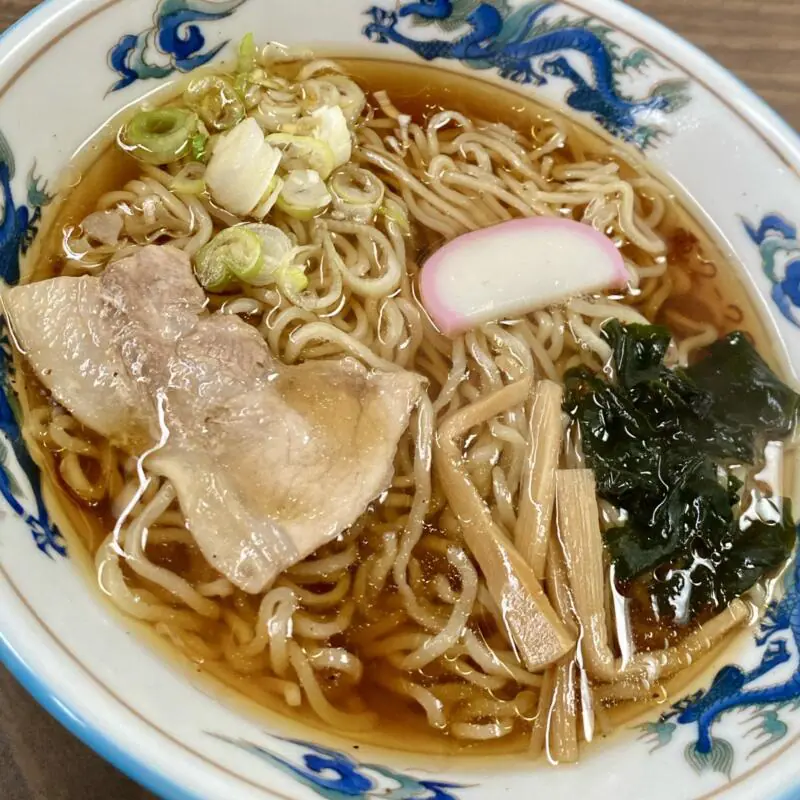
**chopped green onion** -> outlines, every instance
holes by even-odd
[[[190,141],[197,128],[197,117],[194,113],[174,107],[159,108],[161,109],[139,111],[123,128],[118,139],[120,146],[137,159],[149,164],[160,165],[174,163],[184,157],[190,151]]]
[[[244,280],[253,285],[263,286],[276,282],[280,273],[291,265],[293,253],[293,245],[287,234],[275,226],[266,224],[247,224],[245,228],[260,240],[262,256],[260,267],[258,271],[253,270]]]
[[[201,195],[206,191],[205,176],[205,170],[203,166],[196,162],[189,162],[176,174],[172,177],[169,187],[175,193],[185,195]]]
[[[248,73],[257,66],[257,49],[253,33],[249,33],[244,36],[239,45],[238,52],[238,73]]]
[[[246,109],[251,110],[257,106],[263,93],[262,88],[254,78],[258,77],[262,70],[258,69],[258,62],[257,58],[258,52],[253,34],[249,33],[241,40],[238,51],[237,73],[234,79],[234,88],[243,102]]]
[[[198,252],[195,266],[198,279],[207,291],[220,292],[229,289],[235,277],[248,283],[249,277],[260,272],[262,266],[263,252],[261,237],[241,225],[223,230]]]
[[[248,77],[250,81],[266,89],[281,89],[285,90],[292,85],[288,80],[274,74],[269,73],[260,67],[257,67],[250,72]]]
[[[201,133],[197,133],[190,139],[190,150],[192,159],[197,162],[203,162],[206,160],[208,147],[209,137]]]
[[[336,74],[326,76],[326,85],[336,90],[336,96],[332,97],[326,93],[326,103],[332,102],[340,108],[349,124],[354,124],[361,115],[366,105],[366,98],[363,91],[354,80],[344,75]]]
[[[277,206],[287,214],[299,220],[310,220],[330,204],[332,198],[319,174],[313,170],[293,170],[286,177],[283,188],[277,200]]]
[[[290,266],[280,269],[276,276],[276,282],[278,286],[284,294],[298,294],[304,291],[308,286],[309,280],[301,268],[294,266]]]
[[[262,97],[255,115],[261,127],[268,131],[277,132],[289,132],[289,126],[293,126],[300,114],[300,105],[295,99],[285,102],[275,98],[272,91],[268,90]]]
[[[352,154],[352,135],[342,109],[337,106],[326,106],[314,110],[311,115],[315,125],[313,136],[327,144],[333,153],[335,166],[339,167],[349,162]]]
[[[178,176],[170,183],[170,189],[177,194],[197,196],[202,195],[206,190],[206,185],[204,179],[196,179],[182,178]]]
[[[272,133],[265,138],[267,142],[281,150],[282,154],[282,163],[285,169],[290,170],[310,169],[316,172],[324,181],[331,174],[336,164],[333,152],[327,142],[308,136],[302,136],[285,133]]]
[[[383,201],[385,191],[383,182],[370,171],[353,165],[347,165],[333,174],[329,181],[328,186],[333,196],[334,211],[346,219],[351,219],[357,222],[368,222],[374,217]]]
[[[281,153],[266,142],[261,129],[255,119],[249,117],[228,132],[219,136],[205,172],[205,179],[213,199],[219,206],[238,216],[248,216],[262,202],[270,187],[281,160]]]
[[[247,111],[250,111],[258,106],[263,94],[262,88],[257,84],[252,82],[247,74],[241,73],[236,76],[234,83],[234,87],[237,93],[242,100]]]
[[[291,62],[301,63],[312,60],[315,54],[311,50],[297,46],[290,47],[277,42],[270,42],[261,50],[261,62],[268,66],[275,64]]]
[[[385,204],[378,209],[378,213],[382,215],[389,221],[397,224],[403,233],[407,235],[411,232],[409,220],[406,212],[395,200],[388,200]]]
[[[284,186],[284,180],[275,174],[270,182],[270,184],[259,205],[253,210],[252,215],[254,218],[263,220],[275,205]]]
[[[184,94],[184,100],[189,107],[196,111],[208,127],[215,131],[223,131],[231,129],[244,119],[246,112],[244,104],[230,80],[220,76],[208,75],[191,81]]]

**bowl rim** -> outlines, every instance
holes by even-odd
[[[626,33],[637,31],[647,42],[658,41],[663,54],[691,79],[702,85],[754,130],[794,173],[800,176],[800,134],[777,111],[733,73],[684,37],[646,13],[620,0],[565,0],[565,4],[594,16],[606,9],[614,24]],[[38,704],[79,740],[134,781],[165,800],[208,800],[179,782],[179,778],[151,766],[133,746],[122,746],[104,731],[92,724],[78,708],[88,705],[73,694],[55,689],[37,671],[33,659],[26,661],[0,629],[0,661]],[[42,0],[0,33],[0,53],[26,48],[29,38],[62,13],[91,4],[93,0]],[[781,800],[800,798],[800,782],[781,794]],[[286,800],[286,796],[264,786],[263,795]],[[54,643],[48,642],[45,649],[53,649]],[[29,64],[38,57],[37,53],[30,58]],[[10,77],[9,84],[15,82],[15,75]],[[31,623],[40,627],[33,617]]]
[[[208,800],[188,790],[166,774],[153,768],[143,759],[136,756],[128,749],[122,747],[87,721],[80,711],[68,700],[54,692],[47,682],[38,676],[33,666],[25,661],[14,649],[1,632],[0,635],[0,661],[41,707],[81,742],[132,780],[165,800]],[[45,4],[56,0],[44,0]]]

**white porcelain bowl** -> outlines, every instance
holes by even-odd
[[[435,55],[440,69],[472,73],[470,41],[480,41],[491,54],[479,74],[487,82],[517,81],[517,89],[572,108],[582,119],[599,122],[616,135],[635,142],[693,198],[725,252],[739,265],[783,357],[796,377],[800,365],[800,139],[744,86],[699,52],[643,15],[613,0],[578,0],[529,6],[525,19],[538,18],[525,50],[510,57],[501,42],[523,0],[491,1],[501,12],[501,29],[476,31],[476,18],[466,18],[480,0],[381,1],[374,9],[357,0],[49,0],[6,33],[0,43],[0,186],[4,207],[0,229],[0,274],[10,284],[18,280],[19,259],[34,239],[48,190],[85,139],[118,109],[228,51],[228,44],[252,30],[260,38],[414,61]],[[103,602],[83,571],[84,554],[66,546],[48,521],[33,467],[20,443],[10,403],[1,399],[0,656],[31,693],[74,733],[138,781],[167,798],[229,800],[314,797],[473,800],[545,796],[679,800],[717,797],[787,799],[800,796],[800,585],[790,578],[786,598],[773,609],[771,627],[744,633],[722,663],[701,678],[684,703],[586,749],[579,766],[552,770],[523,757],[439,758],[348,743],[275,717],[256,716],[219,696],[141,638]],[[415,27],[414,9],[435,23]]]

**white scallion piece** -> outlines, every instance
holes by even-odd
[[[285,178],[283,187],[278,197],[277,202],[278,207],[289,215],[301,220],[309,220],[318,214],[331,203],[332,197],[319,173],[313,170],[292,170]]]
[[[275,174],[262,201],[253,211],[252,216],[256,219],[263,220],[275,205],[282,190],[284,185],[283,179]]]
[[[304,272],[305,266],[299,260],[308,248],[297,248],[285,233],[277,227],[266,224],[249,224],[243,227],[256,234],[260,238],[262,247],[262,258],[259,271],[254,271],[244,280],[252,285],[261,286],[277,284],[282,291],[289,290],[294,293],[302,292],[308,287],[308,280]]]
[[[317,124],[314,133],[315,138],[325,142],[330,148],[334,158],[334,168],[344,165],[350,160],[352,153],[352,136],[342,109],[338,106],[324,106],[313,111],[311,115]]]
[[[266,141],[280,151],[283,169],[291,172],[305,169],[309,169],[318,173],[324,180],[328,178],[335,168],[336,160],[333,152],[327,142],[312,136],[298,135],[290,133],[280,132],[268,135]]]
[[[231,213],[240,216],[248,216],[263,201],[281,161],[281,153],[265,141],[262,130],[254,119],[248,118],[226,133],[219,137],[205,173],[206,185],[215,203]]]

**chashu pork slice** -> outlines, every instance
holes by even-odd
[[[210,315],[203,310],[205,299],[185,255],[171,248],[150,246],[109,266],[101,277],[59,278],[7,290],[4,301],[14,335],[45,387],[82,422],[138,456],[149,451],[145,467],[173,482],[189,528],[207,560],[233,583],[248,592],[261,592],[283,571],[344,531],[390,485],[395,452],[421,390],[419,377],[407,372],[369,372],[353,358],[288,367],[278,363],[257,331],[234,316]]]
[[[13,340],[35,370],[40,380],[58,402],[69,409],[80,422],[125,448],[133,450],[151,441],[154,434],[155,411],[150,396],[141,391],[130,378],[120,353],[113,345],[113,331],[98,312],[102,306],[100,282],[93,277],[63,277],[11,289],[4,297]]]

